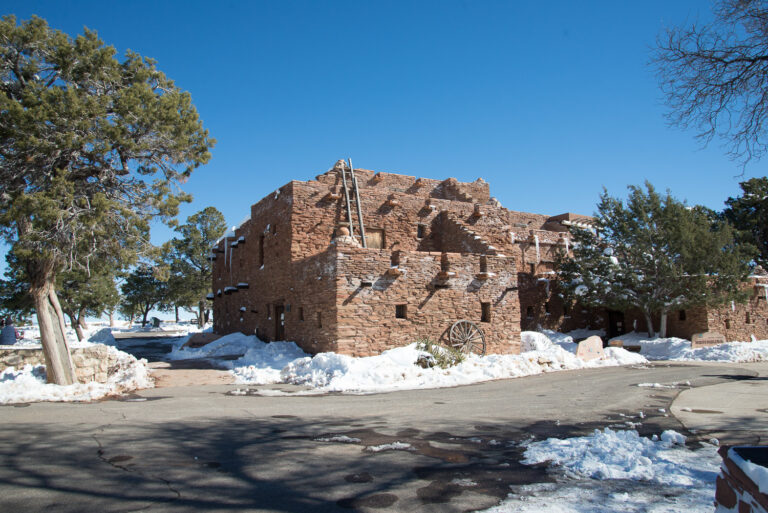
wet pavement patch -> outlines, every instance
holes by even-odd
[[[362,472],[364,473],[351,474],[344,477],[345,481],[352,483],[367,483],[371,482],[375,479],[371,474],[367,472]]]
[[[463,493],[463,489],[456,485],[449,483],[438,481],[433,481],[428,486],[417,489],[417,497],[424,503],[448,503],[455,497]]]
[[[133,459],[133,457],[128,455],[118,455],[108,459],[107,462],[111,464],[124,462]]]
[[[381,508],[386,508],[394,504],[399,499],[396,495],[388,493],[380,493],[367,496],[342,499],[337,501],[337,505],[346,509],[355,509],[363,507],[376,509]]]

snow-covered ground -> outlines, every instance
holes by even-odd
[[[154,385],[144,359],[138,360],[133,356],[114,347],[116,343],[110,329],[102,323],[92,323],[85,331],[85,340],[79,342],[73,329],[68,328],[66,333],[69,345],[73,348],[97,344],[103,344],[109,346],[107,350],[117,358],[118,370],[109,378],[107,383],[90,383],[62,386],[46,383],[45,367],[41,365],[36,366],[26,365],[20,368],[9,367],[0,373],[0,404],[23,403],[45,401],[88,401],[95,400],[108,396],[118,395],[139,389],[150,388]],[[0,348],[40,348],[39,329],[33,328],[20,328],[25,337],[12,346],[0,346]]]
[[[757,340],[746,342],[730,342],[710,347],[692,349],[690,341],[674,337],[664,338],[649,338],[647,334],[632,332],[615,338],[622,340],[625,346],[640,346],[642,355],[651,360],[700,361],[738,362],[744,363],[768,360],[768,340]]]
[[[635,431],[615,431],[608,428],[602,431],[597,430],[590,436],[565,439],[549,439],[528,444],[523,463],[530,464],[550,462],[550,471],[557,477],[557,482],[512,487],[511,495],[499,505],[484,513],[524,513],[533,512],[550,513],[669,512],[710,513],[714,508],[715,481],[721,464],[716,445],[702,443],[700,448],[692,451],[684,446],[685,436],[673,431],[667,431],[651,439],[642,437]]]
[[[553,371],[646,363],[646,359],[639,355],[617,348],[607,348],[605,359],[588,361],[578,359],[570,348],[575,346],[571,339],[564,341],[568,348],[553,343],[545,334],[534,332],[523,332],[523,353],[519,355],[489,355],[481,357],[472,354],[462,363],[446,369],[436,367],[424,369],[414,363],[424,353],[416,348],[416,344],[392,349],[375,356],[358,358],[332,353],[321,353],[313,357],[305,353],[292,342],[263,343],[254,336],[231,334],[199,349],[177,348],[170,355],[171,359],[204,358],[222,356],[243,355],[240,359],[218,362],[231,370],[239,383],[252,385],[276,383],[290,383],[309,387],[315,392],[371,393],[411,389],[449,387],[491,380],[526,376]]]

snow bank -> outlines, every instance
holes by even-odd
[[[412,389],[450,387],[498,379],[521,377],[553,371],[646,363],[642,356],[617,348],[607,349],[605,359],[586,362],[578,358],[572,353],[553,343],[542,333],[523,332],[523,340],[526,348],[539,348],[519,355],[488,355],[483,357],[471,355],[459,365],[445,369],[436,367],[425,369],[414,363],[424,353],[416,348],[416,344],[392,349],[375,356],[358,358],[332,353],[320,353],[312,358],[291,342],[262,343],[254,336],[231,334],[198,349],[175,348],[170,359],[209,358],[242,354],[238,360],[217,362],[220,366],[231,369],[239,384],[261,384],[284,383],[308,386],[316,392],[370,393]]]
[[[749,342],[730,342],[710,347],[692,349],[690,341],[684,339],[672,337],[666,338],[650,338],[641,333],[633,332],[615,338],[622,340],[625,345],[639,345],[641,349],[641,354],[650,360],[703,361],[734,362],[754,362],[768,360],[768,340],[760,340]]]
[[[615,431],[608,428],[602,431],[597,430],[590,436],[565,439],[549,439],[528,444],[523,463],[530,464],[551,462],[551,469],[564,471],[564,478],[557,482],[514,487],[516,492],[498,506],[487,510],[486,513],[529,512],[556,513],[663,511],[711,512],[713,507],[715,480],[719,471],[720,459],[714,445],[702,444],[704,448],[694,451],[684,448],[685,436],[673,431],[667,431],[650,439],[642,437],[635,431]],[[638,482],[631,485],[626,480]]]
[[[117,358],[118,369],[108,379],[107,383],[99,383],[95,382],[62,386],[46,383],[45,367],[28,365],[18,369],[10,367],[0,373],[0,404],[24,403],[46,401],[90,401],[100,399],[106,396],[117,395],[139,389],[154,387],[153,382],[149,375],[145,360],[138,360],[131,355],[108,346],[108,351]]]

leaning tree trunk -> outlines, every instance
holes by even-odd
[[[667,325],[667,321],[668,313],[666,310],[663,310],[660,315],[660,326],[659,337],[662,338],[666,338]]]
[[[85,316],[85,311],[86,310],[82,309],[78,312],[78,324],[82,329],[87,330],[88,328],[87,321],[86,323]]]
[[[54,320],[58,320],[58,325],[62,335],[63,339],[66,344],[66,323],[63,310],[59,301],[57,295],[55,291],[55,286],[52,284],[49,291],[49,301],[52,305],[55,318]]]
[[[114,313],[113,311],[109,311],[109,325],[110,327],[114,327]]]
[[[142,323],[142,327],[143,329],[146,325],[147,321],[147,317],[150,310],[148,307],[147,309],[145,309],[143,313]]]
[[[51,300],[51,293],[53,289],[52,280],[44,280],[38,286],[33,285],[30,290],[36,310],[45,360],[47,378],[48,382],[60,385],[69,385],[75,383],[76,379],[67,342],[56,314],[52,315],[51,310],[56,309]]]
[[[85,337],[81,326],[77,318],[73,312],[65,312],[70,319],[71,326],[75,329],[78,341],[82,341]]]

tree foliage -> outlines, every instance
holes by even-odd
[[[41,336],[47,359],[49,377],[64,385],[74,379],[65,339],[53,328],[64,323],[55,290],[56,274],[66,269],[88,269],[93,259],[108,256],[129,262],[148,242],[149,220],[156,215],[168,220],[177,213],[179,202],[190,199],[178,188],[196,167],[208,161],[213,141],[203,127],[188,93],[182,91],[156,67],[156,62],[130,51],[119,60],[113,47],[105,45],[92,30],[73,38],[49,27],[43,19],[35,17],[18,24],[14,16],[4,16],[0,22],[0,232],[26,271],[41,330]],[[49,317],[50,306],[57,314],[58,320]]]
[[[146,325],[148,313],[164,302],[167,292],[166,282],[158,278],[154,266],[147,263],[141,263],[130,273],[126,277],[121,287],[122,295],[121,311],[127,314],[142,316],[142,327]]]
[[[87,327],[85,323],[85,316],[98,317],[116,307],[120,299],[119,293],[116,286],[114,272],[110,267],[99,267],[95,269],[92,265],[90,274],[80,269],[61,273],[57,277],[57,286],[58,294],[64,314],[68,316],[79,340],[83,340],[84,336],[83,329]]]
[[[654,60],[658,70],[662,91],[671,110],[668,117],[672,124],[684,128],[692,127],[698,131],[697,137],[708,143],[716,136],[720,136],[725,142],[729,156],[746,164],[751,158],[760,158],[768,149],[766,137],[766,123],[768,119],[768,4],[763,0],[720,0],[715,2],[715,20],[711,24],[669,29],[659,40]]]
[[[726,223],[715,218],[705,209],[688,207],[667,194],[662,197],[650,184],[646,184],[646,190],[632,185],[626,204],[604,191],[600,199],[594,232],[581,229],[574,230],[573,256],[560,255],[557,263],[564,293],[570,299],[586,305],[623,310],[635,307],[644,313],[650,333],[654,332],[651,318],[656,314],[662,318],[660,331],[664,336],[666,315],[670,311],[698,305],[720,304],[728,300],[741,298],[741,285],[748,273],[753,247],[735,244],[735,231]]]
[[[214,207],[208,207],[187,218],[186,223],[175,228],[179,236],[174,238],[165,245],[165,261],[169,268],[168,284],[170,299],[173,303],[191,310],[196,307],[198,326],[202,327],[207,320],[211,302],[205,298],[211,289],[212,271],[212,262],[208,259],[213,245],[226,231],[226,223],[223,215]]]
[[[728,198],[723,215],[734,227],[740,231],[740,241],[754,245],[758,250],[758,254],[754,260],[764,268],[768,270],[768,177],[761,177],[748,180],[740,183],[742,195],[736,198]]]

